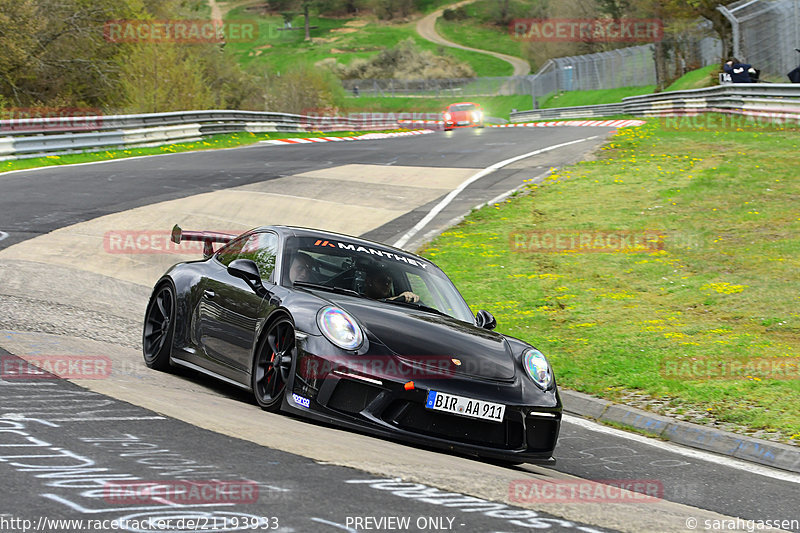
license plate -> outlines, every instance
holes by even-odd
[[[463,416],[497,422],[502,422],[504,414],[505,405],[443,393],[435,391],[429,391],[426,403],[426,408],[450,413]]]

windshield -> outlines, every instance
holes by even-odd
[[[420,298],[415,303],[472,324],[474,318],[469,308],[453,284],[441,270],[426,261],[378,246],[365,246],[342,240],[325,240],[314,237],[288,237],[284,249],[282,272],[282,285],[291,286],[296,282],[300,285],[309,286],[313,284],[355,292],[360,295],[379,300],[395,298],[404,293],[412,293]]]
[[[449,111],[453,112],[466,111],[470,111],[475,110],[477,109],[476,105],[472,104],[459,104],[457,105],[452,105],[449,107]]]

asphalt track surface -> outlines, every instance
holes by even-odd
[[[704,528],[703,517],[738,517],[749,520],[798,519],[798,476],[611,431],[579,420],[565,419],[553,469],[530,466],[507,468],[327,428],[299,420],[259,412],[246,395],[188,372],[166,377],[140,366],[116,383],[105,385],[110,396],[60,380],[0,380],[0,474],[3,478],[0,531],[15,531],[12,518],[104,518],[168,516],[173,519],[196,517],[215,524],[205,530],[234,530],[235,516],[243,525],[245,516],[276,516],[278,531],[401,530],[420,531],[528,531],[532,528],[554,530],[689,531],[687,516],[701,519],[695,531],[748,530],[748,524],[725,524],[717,528]],[[480,169],[498,161],[560,143],[591,138],[520,162],[495,172],[471,185],[430,224],[434,231],[475,206],[561,165],[576,161],[603,140],[607,128],[568,128],[464,130],[388,140],[273,147],[264,145],[238,149],[166,156],[0,175],[0,249],[98,217],[156,203],[346,165],[429,167],[433,180],[438,168]],[[109,502],[96,490],[106,474],[122,479],[251,480],[258,489],[258,502],[181,507],[168,504],[134,506]],[[633,510],[621,504],[579,503],[573,507],[524,502],[508,503],[501,490],[517,479],[649,480],[658,483],[663,500],[684,506],[642,504]],[[0,347],[12,347],[17,330],[48,338],[72,334],[16,309],[28,283],[40,293],[62,294],[58,278],[47,279],[48,266],[26,280],[13,279],[16,264],[0,258],[0,302],[9,311],[0,313]],[[365,233],[369,237],[393,243],[437,204],[437,198]],[[269,423],[230,430],[222,419],[226,409],[241,410],[244,418],[258,416]],[[183,389],[210,404],[184,405],[185,409],[205,411],[204,416],[186,414],[169,405]],[[120,312],[133,335],[98,339],[132,349],[140,326],[131,318],[138,314]],[[394,528],[400,523],[354,522],[359,517],[411,519],[407,529]],[[171,380],[146,400],[135,393],[160,380]],[[359,469],[373,454],[385,453],[384,466]],[[157,451],[172,460],[158,462],[159,454],[125,455],[127,448]],[[70,468],[108,469],[78,475],[59,460],[71,456]],[[275,431],[269,447],[251,434]],[[351,458],[334,457],[337,443],[350,450]],[[493,477],[502,482],[499,494],[486,487]],[[420,497],[437,487],[451,496]],[[460,499],[472,495],[503,508]],[[28,303],[33,308],[47,299],[38,295]],[[190,466],[188,475],[175,469],[181,464]],[[0,353],[7,360],[16,350]]]

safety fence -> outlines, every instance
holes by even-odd
[[[761,71],[761,78],[772,78],[786,81],[788,73],[800,64],[800,54],[796,50],[800,45],[800,0],[740,0],[717,9],[731,21],[734,55],[741,61],[752,65]]]

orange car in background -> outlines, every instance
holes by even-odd
[[[444,130],[452,130],[454,127],[473,126],[484,127],[484,118],[483,111],[480,105],[472,102],[462,102],[449,105],[443,113]]]

